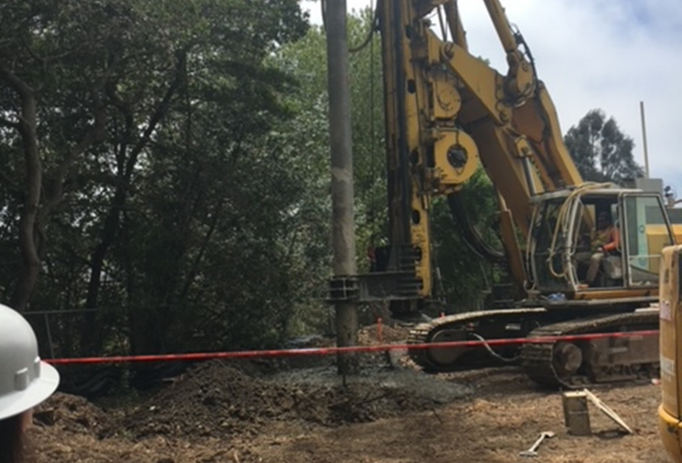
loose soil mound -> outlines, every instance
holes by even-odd
[[[408,411],[431,410],[434,402],[425,397],[418,397],[398,388],[382,388],[368,384],[354,384],[348,387],[340,385],[314,385],[285,383],[281,384],[252,376],[223,362],[213,361],[199,365],[152,398],[126,415],[120,427],[138,439],[152,435],[184,437],[189,439],[199,437],[220,437],[240,434],[255,435],[264,425],[273,421],[300,420],[317,425],[334,426],[345,423],[369,422]]]
[[[56,393],[49,399],[34,410],[34,421],[40,425],[52,427],[53,426],[63,431],[71,433],[86,433],[94,435],[98,435],[102,433],[111,426],[112,422],[105,412],[83,398],[71,395],[60,393]]]

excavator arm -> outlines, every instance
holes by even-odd
[[[543,83],[537,79],[532,60],[522,52],[523,38],[512,29],[498,0],[483,0],[507,57],[508,69],[504,76],[469,52],[456,0],[380,0],[378,6],[379,25],[382,41],[385,97],[387,166],[389,190],[390,240],[385,269],[410,272],[414,269],[415,280],[410,283],[420,298],[429,298],[433,292],[429,215],[433,199],[438,196],[455,196],[481,164],[499,193],[501,235],[513,275],[520,285],[526,280],[522,256],[518,243],[516,229],[528,237],[532,214],[532,196],[583,182],[563,142],[555,108]],[[428,17],[434,13],[445,15],[447,27],[438,37]],[[412,311],[415,302],[408,297],[394,304],[394,312]]]

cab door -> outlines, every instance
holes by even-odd
[[[655,194],[627,193],[622,196],[622,218],[618,228],[620,235],[625,268],[626,286],[633,288],[658,288],[662,249],[674,243],[670,224],[661,197]]]

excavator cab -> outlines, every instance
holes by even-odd
[[[526,258],[533,285],[532,293],[544,297],[553,295],[552,299],[577,300],[603,299],[609,297],[622,299],[624,291],[643,302],[655,299],[659,281],[660,256],[663,248],[674,243],[674,238],[661,196],[655,193],[586,184],[584,187],[539,195],[533,198],[534,211]]]

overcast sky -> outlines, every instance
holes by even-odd
[[[591,109],[600,108],[617,120],[623,132],[632,137],[636,144],[634,153],[637,163],[644,164],[640,109],[640,100],[645,104],[647,139],[651,176],[660,178],[677,189],[678,199],[682,199],[682,0],[501,0],[511,23],[519,27],[533,53],[540,78],[545,82],[556,106],[564,133]],[[498,71],[506,74],[504,55],[482,0],[460,0],[459,4],[470,50],[473,54],[487,58]],[[313,22],[319,23],[319,3],[305,0],[302,6],[310,11]],[[376,0],[347,0],[348,10],[366,8]]]

